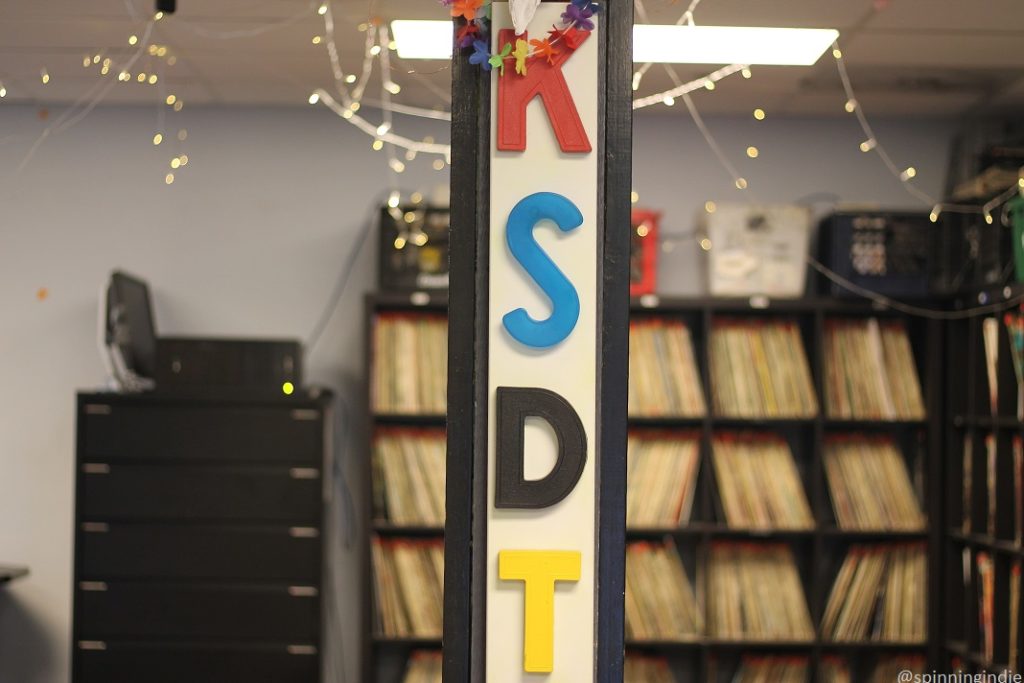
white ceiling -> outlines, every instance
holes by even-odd
[[[696,12],[697,23],[712,25],[751,25],[837,28],[859,102],[874,115],[958,116],[989,108],[1024,110],[1024,0],[703,0]],[[178,12],[157,23],[152,41],[167,45],[178,61],[164,73],[161,85],[117,84],[103,100],[107,103],[155,104],[163,87],[194,104],[238,104],[303,105],[310,92],[333,82],[325,45],[313,45],[312,37],[323,33],[323,23],[310,0],[178,0]],[[60,103],[78,100],[99,82],[98,67],[82,68],[83,55],[101,52],[124,60],[131,52],[126,37],[139,33],[153,9],[151,0],[0,0],[0,78],[10,93],[4,102]],[[757,105],[779,114],[842,114],[843,95],[833,59],[826,54],[814,67],[758,67],[749,81],[733,75],[712,92],[697,93],[702,111],[713,113],[745,113]],[[443,19],[447,12],[434,0],[332,0],[342,65],[348,73],[360,69],[364,38],[356,26],[371,17]],[[444,62],[400,62],[395,57],[396,77],[403,88],[397,102],[443,108],[451,74]],[[675,23],[686,3],[678,0],[645,0],[646,10],[654,23]],[[657,66],[645,78],[639,95],[670,88],[670,80]],[[677,72],[686,80],[704,75],[710,68],[683,66]],[[146,55],[135,68],[151,74],[159,60]],[[39,71],[45,67],[52,79],[43,85]],[[663,113],[678,113],[682,108],[655,107]],[[372,97],[379,86],[374,81],[367,93]]]

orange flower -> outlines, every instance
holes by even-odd
[[[483,3],[483,0],[454,0],[451,9],[451,15],[454,17],[463,17],[468,21],[475,19]]]
[[[554,47],[548,39],[533,39],[529,42],[535,49],[532,56],[539,57],[543,57],[547,59],[549,64],[554,64],[554,57],[557,53]]]

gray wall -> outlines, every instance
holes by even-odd
[[[383,155],[371,151],[367,137],[320,109],[187,109],[189,165],[171,187],[162,183],[170,150],[151,146],[155,114],[151,109],[101,108],[71,131],[47,141],[23,174],[14,170],[43,125],[32,108],[6,105],[0,108],[0,372],[5,393],[0,400],[0,561],[31,564],[32,576],[0,594],[0,683],[66,683],[70,629],[74,390],[100,386],[105,378],[96,348],[96,296],[109,270],[118,266],[148,278],[152,286],[159,332],[166,334],[306,337],[324,306],[341,264],[359,236],[372,228],[367,218],[386,187]],[[762,200],[789,201],[814,193],[831,193],[849,201],[913,207],[913,203],[873,156],[858,153],[859,134],[852,119],[756,121],[751,119],[711,119],[709,123]],[[634,178],[641,205],[665,210],[664,231],[687,232],[704,200],[740,199],[687,118],[647,115],[637,122]],[[374,288],[373,243],[360,261],[331,325],[311,356],[308,379],[338,388],[355,405],[358,421],[363,386],[361,294]],[[879,122],[878,131],[896,157],[917,165],[921,186],[933,193],[940,190],[951,128],[947,123]],[[663,258],[660,275],[665,290],[676,293],[700,291],[695,249],[684,243]],[[359,564],[352,550],[342,550],[339,577],[353,592],[340,598],[343,628],[357,629]],[[402,178],[406,189],[429,191],[447,181],[447,172],[434,172],[427,161],[416,161]],[[357,430],[343,456],[349,477],[360,482],[366,457],[364,435]],[[354,640],[344,639],[343,655],[354,683],[357,649]],[[401,124],[402,129],[445,137],[437,126]],[[751,162],[741,155],[749,143],[759,146],[762,157]],[[45,301],[35,297],[40,287],[49,289]]]

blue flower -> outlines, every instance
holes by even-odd
[[[590,0],[571,0],[571,4],[582,10],[590,11],[590,16],[601,11],[601,8],[599,4]]]
[[[469,63],[479,65],[486,71],[491,71],[491,65],[489,61],[490,56],[488,43],[482,40],[475,40],[472,44],[474,52],[469,57]]]

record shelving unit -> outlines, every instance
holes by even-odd
[[[941,659],[942,615],[937,607],[942,585],[942,463],[940,458],[944,427],[943,380],[944,337],[942,323],[908,316],[861,301],[819,297],[791,300],[761,299],[658,298],[649,296],[632,303],[632,320],[652,318],[682,320],[689,328],[707,409],[703,417],[629,417],[630,432],[695,433],[700,440],[700,468],[690,522],[680,527],[627,529],[627,541],[673,540],[696,592],[699,607],[706,612],[709,551],[713,544],[727,540],[751,544],[784,543],[793,550],[814,628],[814,637],[802,641],[716,638],[703,635],[671,641],[626,641],[627,653],[667,657],[678,681],[730,681],[746,654],[806,657],[813,682],[819,679],[821,661],[843,659],[849,664],[854,681],[868,680],[868,673],[881,656],[907,654],[937,666]],[[806,352],[819,405],[818,415],[805,418],[751,419],[714,416],[709,377],[709,332],[721,316],[753,320],[780,319],[796,321]],[[919,642],[831,642],[822,636],[820,624],[829,593],[848,549],[858,543],[924,544],[927,549],[927,637]],[[908,330],[926,410],[924,420],[835,420],[825,415],[825,322],[834,319],[902,320]],[[774,433],[789,442],[814,518],[813,527],[801,530],[737,529],[726,525],[711,463],[711,440],[716,433],[739,430]],[[906,458],[927,523],[919,531],[845,530],[837,524],[824,471],[823,444],[830,435],[851,433],[888,435],[899,445]],[[364,650],[365,682],[399,683],[405,660],[414,649],[440,648],[440,638],[392,638],[380,634],[374,615],[375,597],[366,599],[366,632],[372,634]],[[368,367],[374,367],[372,329],[378,314],[390,312],[445,314],[445,294],[371,293],[366,301]],[[367,509],[371,537],[443,538],[442,527],[402,527],[374,521],[372,510]],[[390,426],[444,427],[444,415],[378,415],[371,412],[372,429]],[[372,568],[368,563],[367,595],[372,594]],[[367,490],[380,483],[367,480]]]
[[[1010,342],[1002,312],[948,322],[946,329],[949,364],[949,394],[947,398],[946,472],[945,493],[948,501],[943,560],[945,565],[944,666],[974,673],[1022,672],[1020,614],[1016,629],[1012,626],[1011,587],[1013,573],[1024,564],[1024,548],[1019,537],[1022,520],[1016,497],[1021,496],[1021,469],[1015,469],[1013,440],[1024,438],[1024,421],[1019,418],[1017,399],[1018,384],[1012,360]],[[983,580],[979,568],[979,557],[991,561],[992,612],[988,620],[992,631],[992,652],[986,652],[981,601]],[[958,307],[978,306],[1015,299],[1024,294],[1024,284],[981,292],[959,301]],[[990,397],[990,377],[983,331],[985,318],[996,318],[997,361],[993,366],[996,383],[994,410]],[[1009,312],[1020,314],[1019,307]]]

